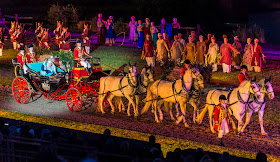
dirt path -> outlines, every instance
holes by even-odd
[[[1,93],[1,97],[0,106],[2,109],[40,116],[46,116],[55,118],[59,118],[77,121],[86,123],[90,123],[114,127],[142,132],[146,133],[155,134],[171,137],[180,138],[208,144],[218,144],[217,135],[210,132],[209,128],[208,117],[205,117],[202,124],[200,125],[193,124],[191,120],[192,116],[191,113],[188,113],[188,122],[192,128],[188,128],[183,127],[183,124],[175,125],[174,122],[170,121],[170,117],[164,112],[164,119],[163,123],[158,124],[154,122],[154,116],[150,111],[137,119],[132,117],[128,117],[123,113],[110,114],[109,112],[103,115],[96,111],[96,104],[92,105],[92,108],[78,112],[71,112],[67,107],[65,101],[48,101],[42,96],[35,101],[28,104],[20,104],[15,101],[12,95],[9,87],[4,87],[6,92],[7,93]],[[225,137],[225,143],[227,147],[243,150],[252,151],[256,152],[261,151],[271,155],[280,155],[280,138],[279,125],[264,122],[265,129],[270,136],[266,137],[261,135],[259,125],[257,121],[253,120],[246,129],[245,133],[239,136],[234,134],[232,131]],[[206,92],[201,98],[206,98]],[[143,104],[139,105],[141,109]]]

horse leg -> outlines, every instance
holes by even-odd
[[[103,102],[106,94],[100,94],[99,97],[98,102],[99,108],[102,114],[106,113],[105,112],[103,109]],[[107,98],[107,100],[108,100],[108,99]],[[110,104],[111,106],[111,103]]]
[[[160,123],[160,122],[157,115],[157,108],[158,110],[157,105],[157,101],[153,101],[154,113],[156,123]]]
[[[173,106],[171,102],[169,105],[169,111],[171,119],[171,120],[175,121],[176,120],[173,115],[172,108],[173,110],[172,106]]]
[[[242,126],[243,126],[243,122],[242,119],[244,115],[240,116],[242,115],[238,114],[236,115],[235,116],[235,117],[238,121],[238,129],[237,130],[239,134]]]
[[[136,111],[136,106],[134,100],[133,102],[133,98],[128,95],[128,96],[125,97],[128,99],[129,103],[131,103],[133,107],[134,112],[134,116],[136,117],[140,114],[138,113],[140,112]],[[129,117],[130,115],[131,117],[130,110],[130,104],[127,111]]]
[[[175,104],[176,112],[176,117],[178,118],[180,116],[179,107],[178,109],[179,104],[177,103]]]
[[[208,111],[209,119],[210,129],[212,133],[216,133],[215,129],[214,131],[213,120],[214,106],[210,105],[206,106],[208,107]]]
[[[196,118],[198,111],[198,110],[197,106],[195,102],[190,102],[191,106],[193,106],[194,110],[193,115],[193,122],[196,123]]]
[[[261,134],[267,136],[268,136],[268,133],[265,132],[263,124],[263,118],[264,110],[262,109],[260,110],[259,111],[259,121],[261,129]],[[265,106],[265,105],[266,104],[262,105]]]
[[[136,116],[140,115],[139,114],[139,109],[138,111],[139,105],[139,95],[135,95],[135,100],[136,106],[134,111],[136,115],[137,114]]]
[[[112,100],[114,97],[114,95],[112,94],[110,94],[107,99],[111,106],[111,113],[114,114],[115,110],[115,108],[112,102]]]
[[[186,128],[191,127],[187,124],[186,117],[186,103],[181,100],[180,104],[181,112],[182,112],[183,120],[185,127],[188,127]]]
[[[246,119],[245,123],[242,128],[241,127],[240,133],[243,133],[245,129],[245,127],[249,124],[251,117],[253,113],[252,109],[251,111],[250,109],[247,113],[246,111]]]

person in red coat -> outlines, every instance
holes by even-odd
[[[80,39],[78,39],[76,43],[76,46],[74,50],[74,54],[75,60],[79,61],[81,65],[88,69],[90,72],[91,70],[91,66],[88,61],[84,58],[82,57],[85,55],[91,58],[93,57],[89,55],[81,45],[81,43],[82,43]]]
[[[181,77],[183,77],[185,73],[186,70],[190,69],[190,60],[186,59],[184,62],[184,66],[181,70]]]
[[[70,50],[71,49],[70,44],[71,34],[72,33],[68,32],[68,28],[63,27],[62,30],[62,31],[61,35],[59,39],[60,39],[60,49],[66,51]]]
[[[152,40],[150,40],[151,36],[150,35],[146,35],[146,41],[144,43],[142,54],[144,54],[146,59],[147,65],[150,66],[154,67],[155,65],[155,60],[154,56],[155,50],[154,44]]]
[[[20,50],[18,54],[17,55],[17,60],[22,66],[23,68],[23,66],[26,62],[26,57],[24,51],[25,53],[25,51],[24,47],[20,47]]]
[[[167,33],[163,33],[163,38],[166,42],[167,45],[170,50],[171,48],[171,44],[167,36]]]
[[[0,39],[0,56],[4,56],[3,55],[4,44],[1,37]]]
[[[245,80],[250,80],[250,78],[248,74],[246,73],[247,69],[247,66],[246,65],[242,65],[241,67],[241,71],[238,77],[240,84]]]
[[[219,98],[220,103],[219,104],[215,106],[214,115],[215,124],[214,125],[214,129],[218,131],[218,137],[220,140],[220,146],[224,146],[223,141],[223,136],[229,133],[229,121],[231,118],[229,110],[227,103],[226,104],[227,99],[225,95],[220,95]]]
[[[26,53],[27,63],[33,63],[37,62],[37,58],[36,54],[33,50],[33,46],[34,45],[30,44],[28,46],[28,52]]]
[[[258,44],[259,40],[258,39],[254,39],[254,43],[255,43],[253,47],[253,55],[252,59],[251,66],[254,67],[255,72],[261,72],[261,55],[262,55],[264,59],[265,56],[260,45]]]
[[[223,72],[228,73],[232,72],[231,71],[231,66],[232,62],[231,55],[231,50],[237,53],[241,53],[235,49],[229,42],[228,44],[228,40],[227,36],[224,35],[223,38],[224,36],[224,42],[221,46],[220,48],[220,52],[222,55],[222,57],[220,61],[220,64],[222,64]]]

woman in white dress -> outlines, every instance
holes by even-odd
[[[136,32],[137,30],[136,31],[137,26],[137,22],[135,17],[133,16],[132,15],[131,20],[129,23],[130,31],[129,36],[129,40],[132,44],[133,43],[137,42],[138,38],[138,36]]]
[[[207,56],[207,62],[208,64],[212,64],[212,70],[213,72],[217,71],[217,56],[219,53],[219,47],[217,43],[216,42],[215,43],[216,39],[214,36],[211,38],[211,42],[209,46],[208,52],[206,58]]]

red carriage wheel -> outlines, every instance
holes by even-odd
[[[68,107],[71,111],[75,111],[76,112],[81,110],[83,102],[82,104],[82,96],[80,92],[75,88],[71,88],[67,90],[66,96],[65,99],[66,97],[66,102]]]
[[[47,100],[51,100],[55,99],[56,95],[57,97],[57,92],[48,93],[44,92],[43,91],[43,95]]]
[[[31,88],[29,83],[24,77],[20,76],[19,76],[15,78],[12,85],[12,89],[13,95],[15,99],[18,103],[24,104],[28,102],[30,98],[31,94]]]

